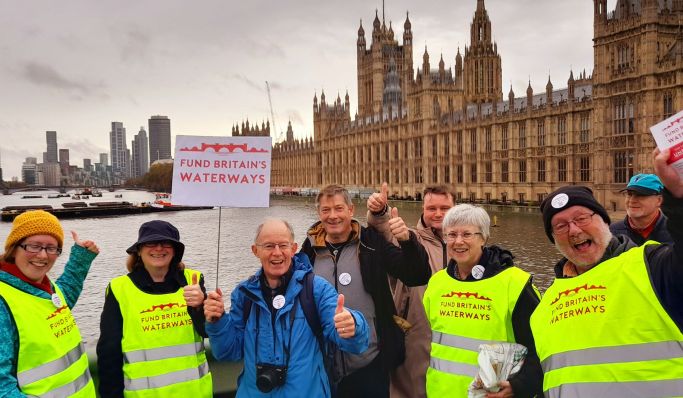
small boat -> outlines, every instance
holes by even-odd
[[[188,206],[164,206],[159,204],[153,205],[135,205],[128,202],[121,202],[121,204],[113,203],[96,206],[87,206],[85,202],[76,203],[70,202],[68,204],[62,203],[63,208],[45,209],[60,219],[67,218],[83,218],[113,216],[119,216],[129,214],[142,214],[156,212],[197,210],[212,209],[212,207]],[[18,215],[29,209],[35,208],[35,206],[26,206],[22,209],[8,210],[4,210],[0,212],[0,221],[6,222],[11,221]]]
[[[160,199],[156,199],[151,205],[158,208],[167,207],[173,206],[171,202]]]
[[[87,204],[84,202],[66,202],[61,205],[65,208],[74,208],[87,207]]]
[[[91,208],[92,207],[114,207],[118,206],[119,207],[130,206],[134,205],[130,202],[124,201],[109,201],[107,202],[96,202],[90,203]]]
[[[54,208],[50,205],[28,205],[26,206],[7,206],[0,209],[2,211],[15,211],[36,210],[51,210]]]
[[[115,194],[115,196],[113,197],[117,198],[121,198],[124,196],[121,194]]]

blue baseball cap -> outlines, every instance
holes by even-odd
[[[644,195],[661,195],[664,187],[660,179],[657,175],[653,174],[637,174],[632,177],[629,182],[626,188],[621,191],[633,191],[639,194]]]

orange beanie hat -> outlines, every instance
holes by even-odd
[[[5,242],[5,252],[8,252],[13,245],[27,237],[40,234],[50,235],[57,239],[59,248],[63,247],[64,233],[61,224],[55,216],[43,210],[34,210],[24,212],[16,217],[13,222],[12,229]]]

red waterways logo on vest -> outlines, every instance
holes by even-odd
[[[441,295],[442,299],[440,303],[439,314],[442,317],[449,317],[488,321],[490,320],[490,316],[492,299],[484,296],[480,296],[477,292],[459,292],[454,291]]]
[[[155,305],[140,312],[140,323],[141,327],[144,332],[152,332],[189,325],[192,325],[192,321],[187,311],[187,305],[183,303],[172,302],[170,303]]]
[[[606,293],[607,287],[584,284],[571,289],[565,290],[558,293],[556,298],[551,303],[552,310],[550,324],[553,324],[571,318],[593,314],[600,314],[605,312]]]
[[[76,325],[75,320],[72,314],[66,305],[63,305],[50,314],[46,319],[49,323],[50,328],[55,337],[59,338],[65,335],[75,329]]]

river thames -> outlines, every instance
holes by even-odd
[[[75,230],[81,239],[93,239],[100,248],[100,254],[93,263],[80,298],[73,311],[86,344],[93,347],[99,335],[99,320],[107,285],[111,279],[125,273],[126,248],[136,241],[139,226],[148,220],[162,219],[174,224],[180,231],[181,240],[186,246],[184,262],[190,267],[204,273],[207,289],[214,289],[216,281],[227,297],[237,283],[253,274],[260,266],[250,249],[256,227],[265,217],[280,217],[290,222],[295,230],[295,240],[301,244],[307,228],[317,220],[313,198],[271,198],[270,208],[222,208],[220,253],[217,252],[219,209],[157,213],[112,217],[61,220],[65,233],[65,252],[58,260],[50,275],[53,280],[61,274],[73,242],[69,230]],[[561,257],[544,234],[540,213],[536,209],[487,207],[489,214],[497,219],[498,227],[491,228],[491,242],[512,250],[518,266],[534,274],[534,282],[543,292],[553,279],[552,266]],[[48,204],[58,208],[70,198],[47,199],[47,193],[41,192],[42,198],[21,199],[21,194],[0,196],[0,208],[11,205],[25,205]],[[117,191],[123,198],[114,198],[114,193],[104,192],[102,198],[91,198],[85,202],[124,200],[135,203],[154,201],[154,194],[138,191]],[[421,212],[420,202],[393,202],[408,225],[414,226]],[[360,222],[365,223],[365,201],[356,203],[356,217]],[[3,243],[11,228],[11,222],[0,222],[0,233]],[[218,277],[215,271],[218,257]]]

